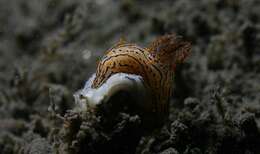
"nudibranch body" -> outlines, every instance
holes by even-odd
[[[84,98],[91,99],[97,99],[97,95],[101,95],[103,100],[103,95],[110,96],[117,91],[126,90],[134,87],[132,81],[140,85],[138,90],[134,91],[137,93],[142,93],[140,89],[147,91],[144,97],[151,97],[145,101],[147,102],[140,102],[141,111],[148,113],[159,115],[164,115],[168,113],[169,100],[172,93],[173,77],[176,64],[181,63],[187,57],[190,52],[191,47],[190,43],[184,41],[179,37],[175,35],[165,35],[157,39],[146,48],[142,48],[135,44],[127,43],[125,41],[121,41],[116,45],[107,51],[105,55],[99,63],[96,73],[81,92]],[[114,87],[121,87],[113,91]],[[122,86],[114,86],[109,84],[120,85]],[[98,99],[95,103],[101,102]],[[99,90],[104,92],[96,92]],[[104,91],[105,88],[108,91]],[[108,92],[112,90],[112,93]],[[131,82],[126,82],[128,80]]]

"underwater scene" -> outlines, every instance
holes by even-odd
[[[0,0],[0,154],[260,154],[260,0],[110,0]]]

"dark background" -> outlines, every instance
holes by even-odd
[[[170,106],[170,120],[164,127],[151,135],[143,137],[130,147],[123,149],[118,148],[125,153],[172,153],[226,153],[247,154],[260,153],[260,11],[260,0],[170,0],[166,1],[128,0],[0,0],[0,154],[25,153],[50,153],[59,145],[65,144],[66,141],[57,142],[53,134],[57,134],[58,128],[63,125],[55,119],[48,110],[51,101],[55,101],[58,107],[57,111],[62,115],[74,106],[73,93],[83,87],[84,83],[95,70],[98,60],[103,55],[104,51],[112,46],[123,36],[129,41],[145,46],[156,37],[165,34],[175,32],[192,42],[192,53],[188,61],[177,69],[175,80],[175,90]],[[88,153],[102,153],[102,143],[96,137],[86,143],[82,141],[82,145],[88,147]],[[113,139],[111,146],[119,144],[128,138]],[[84,153],[76,149],[76,153]],[[125,144],[132,144],[131,140]],[[95,129],[96,134],[100,133]]]

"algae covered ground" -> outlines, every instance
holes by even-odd
[[[260,154],[260,5],[259,0],[165,0],[159,1],[139,0],[16,0],[0,0],[0,154],[13,154],[86,153],[101,154],[105,153],[180,154]],[[73,109],[75,104],[73,94],[84,86],[85,82],[95,70],[98,61],[107,49],[112,46],[123,36],[130,42],[145,46],[152,40],[158,36],[174,32],[181,35],[192,43],[192,54],[186,63],[179,66],[175,75],[174,93],[170,103],[170,111],[169,120],[160,128],[149,130],[142,128],[140,116],[124,112],[115,112],[110,108],[98,114],[90,112],[78,112]],[[123,103],[125,102],[116,96],[109,101]]]

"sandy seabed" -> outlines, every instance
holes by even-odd
[[[176,0],[172,1],[124,0],[72,0],[0,0],[0,154],[8,154],[87,153],[102,153],[183,154],[198,154],[202,153],[215,154],[260,154],[260,24],[260,0]],[[99,116],[88,112],[84,113],[71,110],[74,106],[73,93],[84,86],[85,82],[95,70],[98,61],[107,49],[112,46],[123,36],[129,41],[145,46],[152,40],[158,36],[173,32],[179,34],[192,43],[192,54],[186,63],[178,67],[175,76],[174,93],[170,103],[170,111],[169,120],[162,127],[152,131],[147,131],[140,127],[142,119],[137,115],[122,112],[107,116]]]

